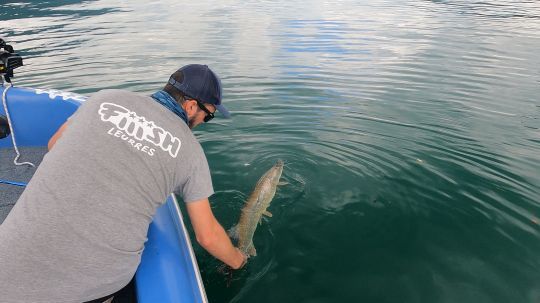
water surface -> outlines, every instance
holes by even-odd
[[[259,255],[237,274],[230,288],[215,268],[220,264],[197,246],[196,250],[210,302],[540,302],[540,100],[540,3],[535,1],[398,1],[380,0],[358,1],[199,1],[195,3],[172,1],[64,1],[35,2],[31,1],[0,1],[0,34],[25,57],[25,66],[16,70],[15,85],[61,89],[89,95],[101,89],[118,88],[149,94],[161,87],[172,72],[186,63],[206,63],[222,77],[225,101],[235,117],[231,120],[216,119],[196,131],[209,160],[216,193],[211,199],[217,217],[227,229],[236,223],[241,207],[260,176],[279,158],[287,163],[283,177],[290,184],[280,188],[269,210],[275,215],[258,227],[254,242]]]

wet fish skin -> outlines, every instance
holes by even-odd
[[[238,239],[237,246],[245,255],[256,256],[256,250],[253,244],[253,237],[257,227],[261,221],[262,215],[273,216],[267,210],[276,192],[277,186],[281,184],[279,181],[283,171],[284,162],[282,160],[278,160],[276,164],[263,175],[258,181],[253,191],[246,202],[242,210],[238,224],[231,230],[231,237]]]

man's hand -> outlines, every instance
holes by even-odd
[[[248,260],[248,256],[242,252],[239,248],[236,248],[236,251],[241,255],[242,261],[238,267],[232,267],[233,269],[238,270],[242,268],[246,265]]]

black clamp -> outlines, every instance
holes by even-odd
[[[16,68],[23,66],[23,60],[21,56],[14,52],[13,46],[7,44],[4,40],[0,38],[0,77],[4,78],[6,82],[11,83],[11,78],[14,76],[13,71]]]

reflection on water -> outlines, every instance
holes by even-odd
[[[237,222],[241,207],[260,176],[279,158],[287,162],[283,177],[291,184],[280,188],[269,210],[275,215],[258,226],[255,242],[258,253],[227,289],[224,277],[216,272],[217,262],[200,249],[196,249],[209,298],[213,302],[533,302],[540,300],[538,281],[539,262],[540,132],[540,56],[540,4],[536,1],[405,1],[372,0],[361,3],[349,1],[267,2],[243,1],[182,3],[174,1],[97,1],[1,2],[0,7],[0,34],[25,57],[25,66],[16,71],[15,85],[61,89],[87,94],[106,88],[122,88],[148,94],[161,87],[170,73],[186,63],[207,63],[223,78],[225,100],[235,117],[231,120],[215,120],[196,131],[209,160],[217,193],[212,198],[216,215],[227,229]]]

